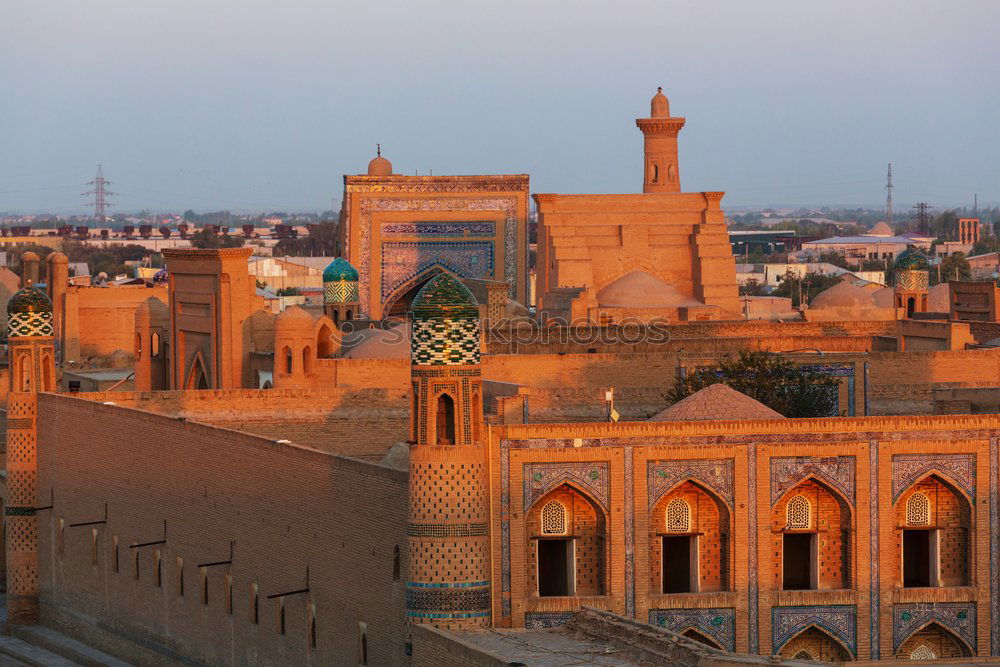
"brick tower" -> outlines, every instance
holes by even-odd
[[[450,628],[490,627],[490,584],[487,523],[486,455],[483,432],[479,307],[472,293],[450,274],[441,274],[427,283],[412,301],[411,368],[413,399],[409,469],[409,562],[406,600],[409,621]]]
[[[345,258],[337,258],[325,268],[323,275],[324,297],[324,312],[333,322],[336,328],[340,328],[342,323],[357,318],[359,309],[359,273]]]
[[[7,600],[8,622],[17,625],[35,624],[38,620],[38,540],[36,510],[37,502],[37,459],[36,396],[39,391],[55,391],[55,353],[52,320],[52,303],[46,294],[29,283],[8,301],[9,392],[8,396],[6,445],[7,453],[7,504],[4,509],[6,528]]]
[[[912,317],[915,312],[927,312],[928,305],[929,261],[920,251],[914,248],[909,248],[897,256],[893,266],[894,280],[894,291],[895,307],[906,309],[906,317]]]
[[[644,168],[643,193],[681,193],[680,189],[677,136],[686,122],[684,117],[671,117],[669,111],[669,102],[659,87],[658,91],[651,101],[651,117],[636,119],[636,124],[644,136]]]

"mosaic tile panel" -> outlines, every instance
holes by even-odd
[[[358,281],[337,281],[335,282],[324,282],[324,298],[326,303],[357,303],[359,300]]]
[[[501,470],[500,509],[501,531],[501,609],[503,618],[509,618],[511,613],[511,571],[510,526],[510,493],[509,462],[509,448],[501,444],[500,462]]]
[[[530,612],[525,614],[525,629],[547,629],[560,626],[566,622],[573,616],[573,612]]]
[[[384,224],[381,228],[382,236],[403,235],[436,236],[494,236],[496,232],[495,222],[489,221],[473,221],[469,222],[453,221],[446,222],[428,221],[416,221],[412,222]]]
[[[634,494],[634,462],[633,451],[630,447],[624,451],[624,493],[624,530],[625,552],[625,615],[629,618],[635,618],[636,610],[635,533],[634,527],[635,519]]]
[[[977,655],[976,610],[976,602],[963,602],[961,603],[918,603],[893,605],[893,646],[895,652],[908,637],[931,622],[935,622],[949,630],[962,641],[973,655]]]
[[[990,643],[991,649],[991,655],[1000,655],[1000,575],[997,570],[1000,566],[1000,516],[1000,494],[997,489],[1000,484],[1000,443],[996,437],[991,437],[990,442],[990,496],[989,500],[990,512],[990,610],[993,621],[990,625],[991,633]]]
[[[733,507],[734,488],[733,459],[705,460],[649,461],[647,468],[647,486],[649,494],[649,507],[651,508],[667,493],[684,481],[692,480],[701,484],[716,494],[731,508]]]
[[[856,473],[855,456],[839,456],[837,457],[776,457],[770,459],[770,501],[772,506],[791,489],[808,477],[813,477],[827,484],[841,493],[853,507],[856,500]]]
[[[725,651],[735,652],[735,609],[729,608],[720,608],[716,609],[650,609],[649,614],[649,624],[666,629],[682,635],[687,629],[693,629],[718,643]]]
[[[480,363],[480,324],[478,319],[413,319],[411,326],[411,363],[415,365],[474,365]]]
[[[51,312],[20,312],[10,314],[8,322],[8,337],[53,336],[52,316]]]
[[[748,581],[748,636],[749,654],[759,654],[759,581],[757,576],[749,576]],[[757,560],[759,547],[758,542],[757,503],[754,499],[748,502],[748,565],[750,573],[755,573],[759,570]],[[757,499],[757,447],[752,443],[747,447],[748,465],[748,498]]]
[[[406,591],[406,605],[408,610],[437,612],[480,611],[488,609],[490,604],[490,592],[489,587],[478,588],[466,587],[432,588],[414,587],[410,585]]]
[[[601,505],[605,512],[609,511],[610,482],[608,462],[574,462],[570,463],[537,463],[525,464],[523,470],[523,505],[525,513],[534,505],[536,501],[564,482],[569,482],[586,492]]]
[[[382,244],[381,257],[381,296],[384,301],[398,288],[433,266],[441,266],[455,274],[465,278],[492,279],[494,268],[494,245],[492,241],[453,242],[449,241],[432,241],[430,242],[386,242]]]
[[[936,470],[947,476],[968,493],[971,498],[975,498],[976,455],[972,453],[962,454],[910,454],[894,455],[892,459],[892,476],[893,500],[898,499],[899,495],[927,473]]]
[[[829,606],[793,606],[772,608],[772,629],[773,645],[772,654],[777,654],[784,645],[797,634],[810,626],[815,626],[830,634],[848,648],[853,657],[857,655],[856,627],[857,607],[850,605],[833,605]]]

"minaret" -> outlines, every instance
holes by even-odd
[[[911,318],[915,312],[927,312],[929,273],[930,264],[925,255],[915,248],[909,248],[898,255],[893,265],[893,278],[895,306],[905,310],[907,318]]]
[[[656,95],[652,98],[650,118],[636,119],[636,124],[644,135],[644,166],[643,193],[680,193],[677,135],[686,122],[684,117],[670,117],[668,100],[662,92],[662,88],[658,88]]]
[[[409,465],[409,539],[407,593],[408,620],[448,628],[483,628],[491,625],[486,448],[483,431],[479,306],[470,291],[450,274],[441,274],[424,285],[411,305],[411,378],[413,395]]]
[[[29,626],[38,622],[38,538],[36,513],[37,501],[37,445],[36,400],[38,391],[55,391],[55,354],[52,320],[52,303],[46,294],[33,286],[29,280],[23,289],[14,294],[8,303],[8,328],[9,388],[7,407],[7,504],[4,509],[6,526],[7,604],[8,623]]]
[[[333,322],[337,330],[341,327],[343,322],[357,318],[360,305],[359,298],[359,273],[346,259],[338,257],[326,267],[323,273],[324,301],[324,312]]]

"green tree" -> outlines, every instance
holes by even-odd
[[[930,272],[930,278],[931,284],[936,284],[953,280],[960,280],[965,281],[971,279],[971,268],[964,254],[960,252],[955,252],[943,258],[937,267],[933,267]]]
[[[299,289],[295,287],[285,287],[277,290],[277,296],[298,296],[300,293]]]
[[[819,261],[831,264],[843,268],[849,268],[847,258],[842,253],[835,251],[829,251],[825,252],[821,252],[819,256]]]
[[[838,405],[838,379],[823,372],[797,365],[780,357],[761,351],[741,352],[738,359],[722,361],[718,368],[707,368],[699,369],[679,380],[667,393],[667,397],[673,404],[697,391],[713,384],[722,383],[766,405],[786,417],[792,418],[829,416],[837,413]]]
[[[800,307],[800,293],[805,299],[806,303],[810,302],[814,296],[838,283],[839,277],[809,272],[800,278],[793,272],[789,271],[780,278],[778,287],[771,292],[772,296],[791,297],[793,309]]]
[[[243,246],[243,238],[239,236],[234,236],[227,234],[216,234],[205,228],[194,234],[191,238],[191,245],[196,248],[208,248],[212,249],[223,248],[234,248]]]
[[[768,294],[767,287],[755,279],[749,279],[739,286],[739,294],[742,296],[764,296]]]

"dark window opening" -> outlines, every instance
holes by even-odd
[[[806,590],[814,588],[814,551],[813,547],[815,535],[811,533],[785,533],[783,537],[783,590]]]
[[[547,539],[538,541],[538,587],[540,596],[565,596],[572,595],[573,562],[573,546],[570,539]]]
[[[286,631],[285,607],[283,601],[279,600],[278,605],[277,623],[278,625],[277,630],[279,635],[284,635]]]
[[[907,317],[911,319],[914,313],[916,303],[914,297],[909,297],[907,301]]]
[[[454,401],[448,394],[443,394],[438,398],[437,407],[436,425],[437,427],[437,445],[450,445],[455,444],[455,410]]]
[[[310,617],[309,622],[309,644],[310,648],[315,649],[317,644],[316,637],[316,626],[315,613],[313,612]]]
[[[398,581],[400,577],[400,572],[401,562],[400,551],[398,545],[394,546],[393,555],[393,568],[392,573],[393,581]]]
[[[663,593],[685,593],[695,591],[692,582],[692,561],[696,556],[695,551],[695,537],[686,535],[679,536],[666,536],[662,537],[663,560]]]
[[[931,587],[931,563],[930,554],[931,542],[930,538],[931,530],[903,530],[903,567],[904,587]]]
[[[286,347],[285,350],[285,370],[286,374],[291,374],[293,370],[293,358],[292,354],[291,349]]]
[[[361,638],[361,648],[360,665],[368,665],[368,660],[367,637],[366,633],[362,633]]]

